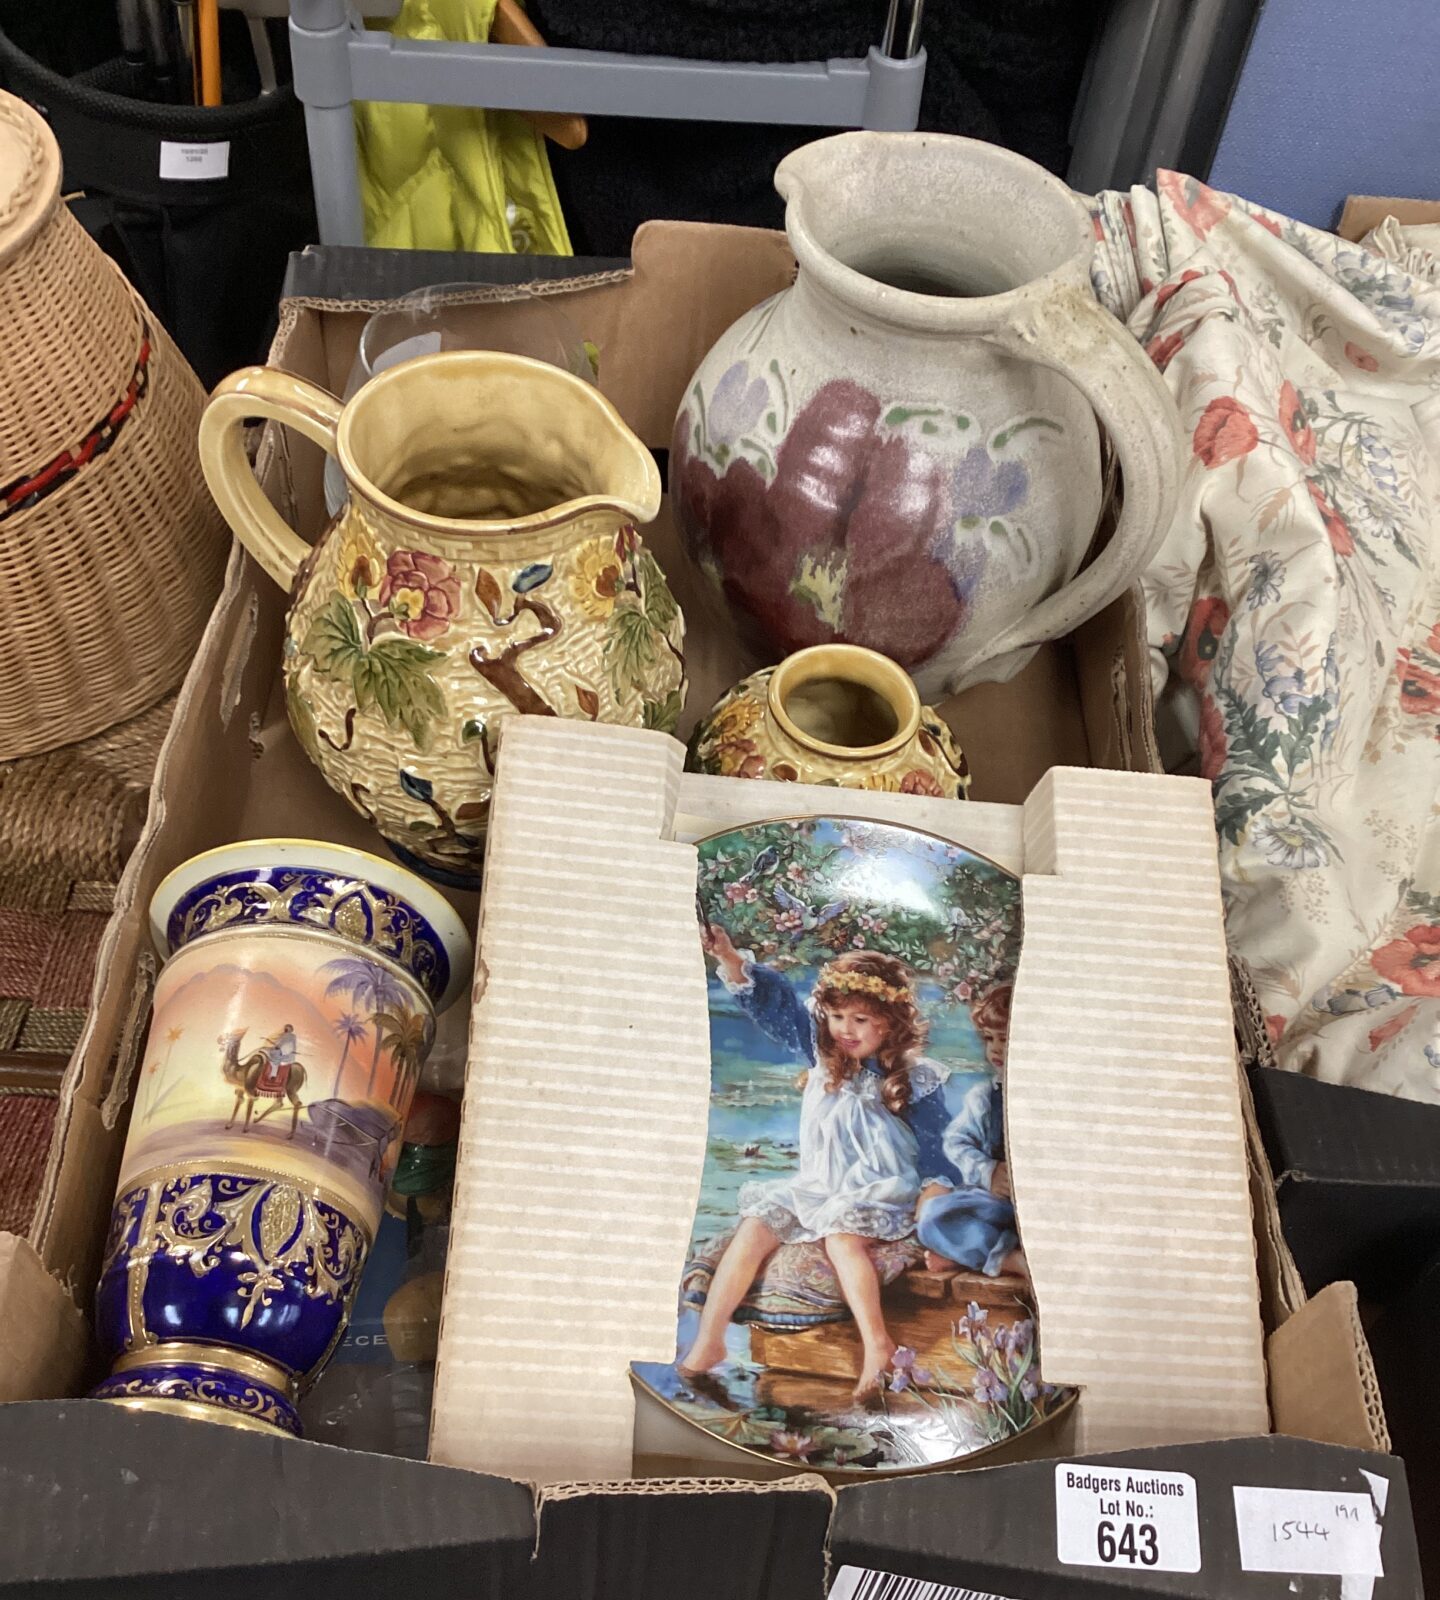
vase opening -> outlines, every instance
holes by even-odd
[[[950,308],[962,310],[974,301],[1010,292],[1077,261],[1089,261],[1089,221],[1073,194],[1056,178],[1022,157],[975,140],[926,134],[861,133],[830,137],[797,149],[777,168],[776,187],[787,202],[786,228],[803,273],[846,303],[892,322],[931,324]]]
[[[388,368],[361,389],[344,410],[338,440],[341,467],[357,491],[386,515],[439,532],[512,525],[529,519],[558,520],[585,506],[610,505],[626,520],[649,521],[659,508],[659,474],[649,453],[592,385],[547,363],[493,352],[464,350],[423,357]]]
[[[773,717],[787,735],[805,749],[832,757],[870,759],[898,750],[916,735],[920,717],[919,693],[903,670],[889,659],[863,647],[839,644],[817,646],[794,654],[773,671],[768,688],[768,706]]]

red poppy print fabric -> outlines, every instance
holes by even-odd
[[[1095,289],[1163,370],[1181,411],[1189,462],[1176,521],[1145,581],[1154,686],[1163,711],[1162,747],[1190,752],[1188,767],[1213,782],[1229,939],[1252,970],[1281,1065],[1329,1079],[1440,1104],[1440,592],[1440,264],[1390,220],[1359,246],[1278,216],[1179,174],[1159,173],[1156,195],[1140,189],[1096,197]]]

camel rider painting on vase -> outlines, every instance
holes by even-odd
[[[269,1064],[262,1088],[283,1093],[290,1070],[297,1060],[298,1042],[293,1025],[287,1022],[276,1036],[265,1041],[263,1048]]]

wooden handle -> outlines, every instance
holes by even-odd
[[[490,43],[545,48],[546,41],[516,0],[499,0],[490,33]],[[555,112],[527,112],[522,113],[542,135],[563,148],[573,150],[582,147],[588,138],[588,126],[584,116]]]
[[[219,106],[222,102],[221,69],[218,0],[198,0],[197,15],[198,48],[197,53],[200,69],[201,103],[205,106]]]

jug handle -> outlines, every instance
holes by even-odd
[[[254,366],[236,371],[218,384],[201,417],[198,440],[201,465],[211,495],[235,534],[267,574],[287,592],[291,589],[300,565],[310,555],[310,546],[285,522],[267,498],[253,472],[245,449],[244,422],[259,415],[292,426],[334,456],[342,403],[326,390],[279,369]]]
[[[967,682],[982,663],[1060,637],[1116,599],[1153,558],[1169,530],[1175,510],[1182,468],[1182,432],[1178,409],[1158,369],[1128,332],[1083,288],[1068,284],[1033,302],[1020,315],[983,332],[982,337],[1011,356],[1048,367],[1072,382],[1089,402],[1110,437],[1122,470],[1122,511],[1108,543],[1088,566],[997,636],[963,671]]]

